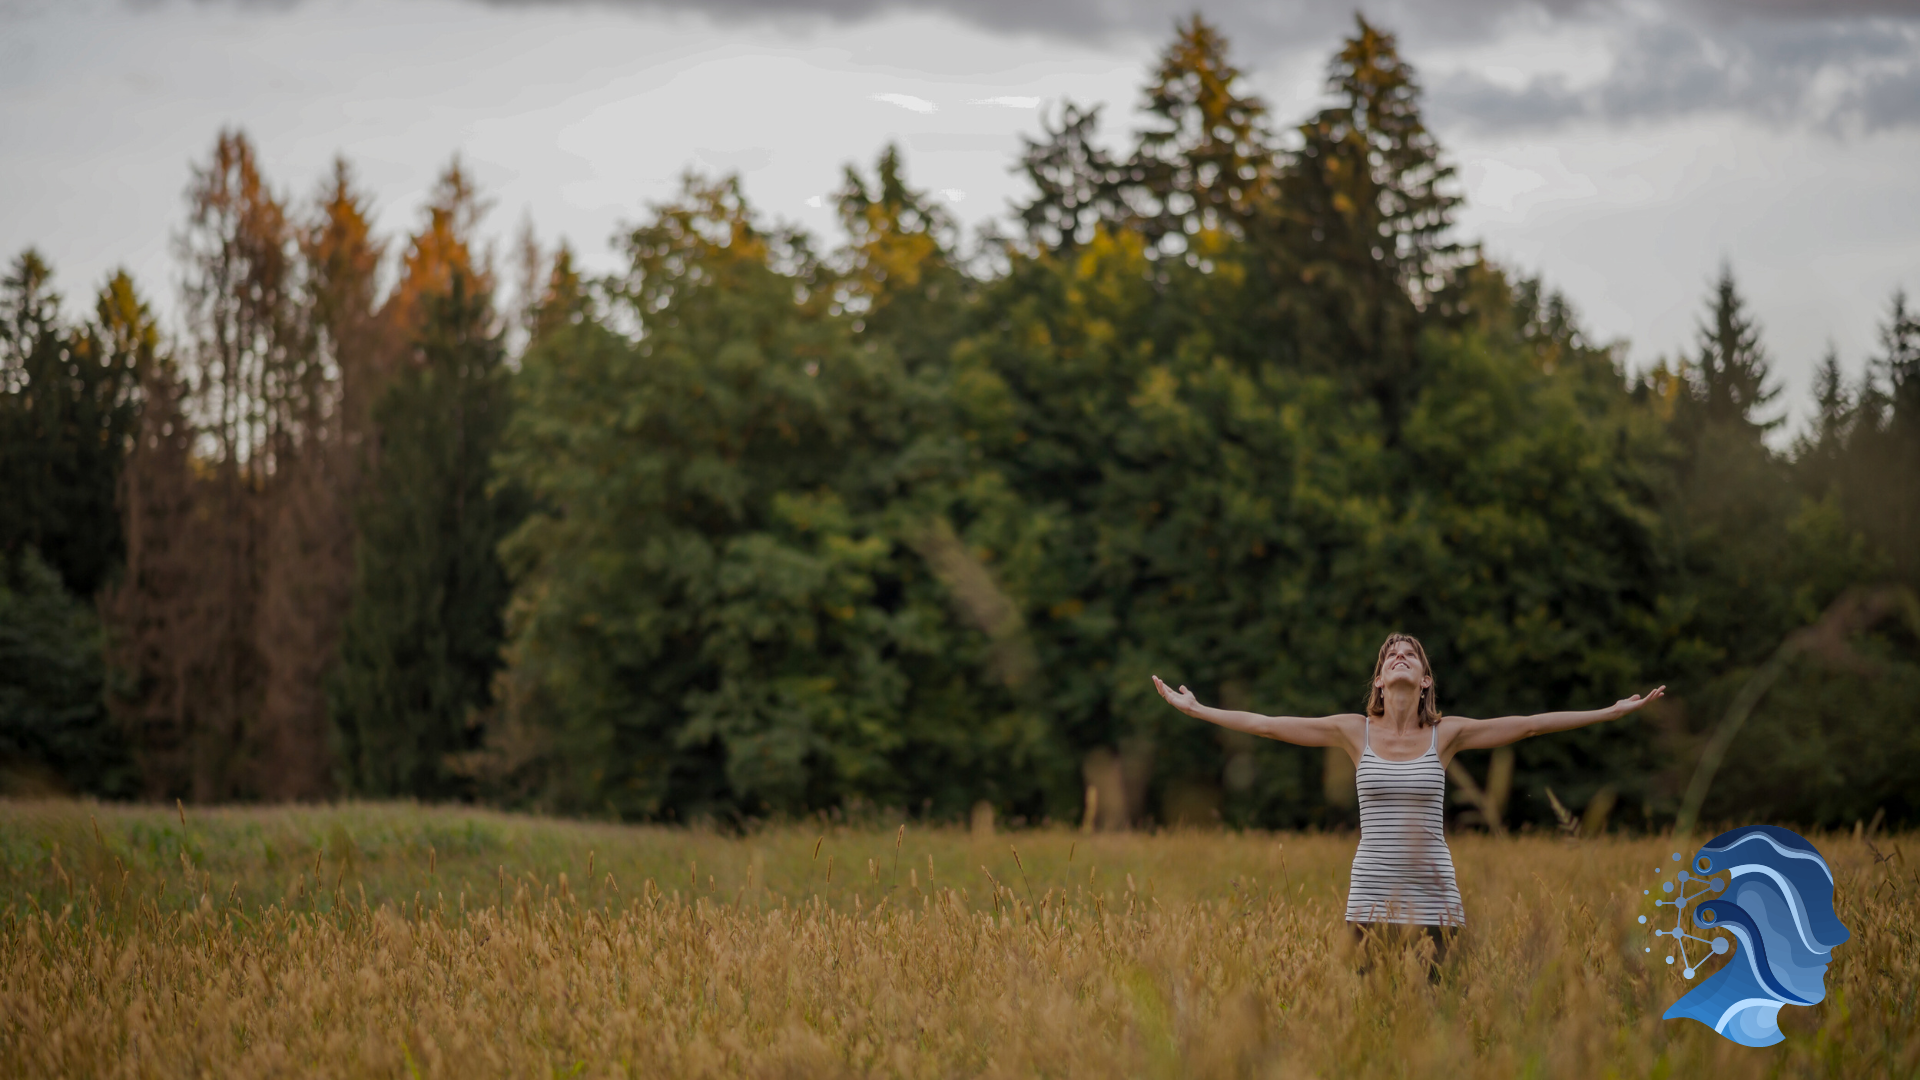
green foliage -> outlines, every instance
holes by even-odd
[[[1034,196],[1018,208],[1018,217],[1029,244],[1035,249],[1065,254],[1090,241],[1100,226],[1112,227],[1126,218],[1125,189],[1128,170],[1097,142],[1100,106],[1082,108],[1069,101],[1063,101],[1057,120],[1042,114],[1040,121],[1044,138],[1036,140],[1023,135],[1019,168],[1034,189]]]
[[[90,598],[108,580],[123,556],[115,491],[137,414],[133,393],[141,364],[150,361],[157,340],[153,322],[124,272],[112,278],[99,296],[96,324],[74,327],[63,319],[49,266],[30,249],[18,256],[0,287],[0,476],[0,557],[19,558],[26,546],[36,547],[74,593]]]
[[[1870,819],[1883,812],[1891,822],[1911,821],[1920,816],[1920,796],[1912,779],[1920,774],[1920,725],[1915,725],[1915,701],[1920,699],[1920,664],[1913,661],[1912,640],[1907,634],[1866,634],[1857,644],[1855,663],[1837,664],[1814,656],[1801,659],[1788,670],[1741,733],[1718,773],[1703,815],[1709,820],[1725,820],[1845,823]],[[1712,689],[1730,698],[1738,682],[1728,677]]]
[[[1909,307],[1904,294],[1895,293],[1880,329],[1880,347],[1859,387],[1849,390],[1831,378],[1823,396],[1820,429],[1804,455],[1812,468],[1805,470],[1805,485],[1818,495],[1837,497],[1848,519],[1889,562],[1884,572],[1911,588],[1920,589],[1920,485],[1913,481],[1920,473],[1920,314]]]
[[[760,230],[733,184],[690,181],[685,195],[628,238],[633,270],[611,301],[645,328],[636,341],[590,321],[544,338],[524,360],[520,407],[501,461],[505,475],[526,487],[541,507],[505,546],[520,586],[512,617],[510,719],[540,726],[551,740],[530,791],[549,806],[643,816],[798,810],[862,795],[898,800],[916,788],[893,768],[893,755],[915,738],[916,704],[946,693],[939,662],[948,647],[938,596],[897,544],[886,501],[928,468],[913,461],[920,430],[912,389],[891,352],[857,348],[849,319],[830,316],[831,286],[817,262],[787,234]]]
[[[103,666],[100,620],[89,604],[66,591],[58,574],[30,547],[0,564],[0,794],[37,787],[105,794],[124,794],[133,778],[124,745],[108,719],[102,699]]]
[[[1763,420],[1754,414],[1778,398],[1779,387],[1769,385],[1770,363],[1761,345],[1758,328],[1740,296],[1730,266],[1724,266],[1716,282],[1708,319],[1699,328],[1699,352],[1688,367],[1688,392],[1683,419],[1691,425],[1732,426],[1745,429],[1753,438],[1784,421],[1784,416]]]
[[[0,501],[0,766],[28,783],[105,794],[125,792],[130,782],[127,742],[105,713],[101,626],[91,601],[119,570],[124,557],[117,493],[138,417],[137,381],[155,361],[158,337],[153,318],[124,272],[112,276],[97,298],[94,321],[74,326],[63,317],[49,267],[30,249],[17,258],[0,288]]]
[[[516,492],[492,484],[491,459],[509,415],[510,400],[503,351],[492,325],[490,300],[456,269],[447,294],[424,294],[425,318],[417,343],[418,362],[403,369],[373,410],[380,444],[357,516],[358,539],[353,594],[329,699],[342,790],[355,793],[447,798],[465,790],[446,760],[475,742],[469,713],[485,704],[498,659],[507,585],[494,549],[524,513]]]
[[[193,187],[191,387],[163,362],[152,320],[123,276],[108,285],[89,327],[66,326],[37,256],[16,263],[0,311],[0,465],[0,547],[14,560],[3,629],[22,666],[0,753],[50,762],[83,787],[114,784],[107,731],[78,688],[98,678],[100,640],[71,592],[89,596],[122,557],[113,500],[137,407],[147,409],[123,506],[135,544],[112,640],[140,679],[122,713],[153,792],[311,794],[260,773],[321,756],[301,723],[334,650],[330,605],[352,596],[327,702],[341,789],[351,794],[471,797],[633,819],[747,818],[876,804],[956,818],[982,799],[1025,819],[1078,819],[1101,790],[1104,819],[1334,825],[1321,753],[1227,734],[1166,709],[1147,679],[1157,673],[1234,708],[1317,714],[1355,709],[1368,659],[1389,630],[1424,638],[1448,713],[1491,715],[1598,706],[1665,681],[1667,706],[1518,746],[1510,815],[1544,822],[1546,789],[1579,808],[1605,790],[1635,824],[1659,825],[1752,672],[1781,673],[1731,752],[1705,812],[1831,823],[1878,809],[1911,818],[1920,641],[1912,624],[1819,622],[1862,595],[1911,597],[1920,579],[1920,322],[1897,296],[1865,380],[1849,385],[1833,355],[1821,369],[1815,424],[1785,455],[1766,443],[1776,392],[1759,328],[1726,269],[1708,296],[1697,353],[1629,380],[1614,348],[1586,340],[1565,298],[1489,264],[1451,232],[1459,194],[1394,37],[1362,19],[1328,66],[1328,100],[1283,147],[1216,27],[1183,20],[1143,88],[1143,125],[1125,152],[1098,144],[1098,112],[1066,105],[1025,148],[1024,243],[987,236],[970,257],[955,222],[887,146],[869,171],[850,166],[834,199],[846,241],[834,250],[756,218],[735,181],[694,179],[625,237],[628,271],[599,281],[531,241],[514,322],[528,344],[510,365],[474,228],[486,205],[456,161],[442,180],[390,293],[375,302],[380,252],[341,168],[305,227],[272,199],[243,137],[227,132]],[[1763,669],[1818,621],[1828,644]]]
[[[1452,188],[1453,171],[1423,121],[1414,72],[1398,54],[1395,38],[1356,16],[1356,31],[1329,65],[1327,88],[1335,102],[1297,128],[1302,145],[1279,178],[1279,197],[1263,229],[1266,272],[1277,293],[1269,314],[1306,364],[1337,372],[1380,404],[1391,435],[1420,387],[1419,342],[1424,329],[1448,313],[1455,273],[1470,255],[1448,234],[1460,196]]]
[[[1032,246],[984,281],[957,272],[951,226],[886,150],[871,181],[850,169],[839,200],[849,246],[822,262],[799,235],[760,228],[732,183],[696,183],[630,237],[633,270],[598,309],[540,337],[525,359],[519,412],[501,466],[543,506],[507,545],[516,577],[509,679],[487,754],[505,789],[549,806],[638,817],[799,811],[870,799],[952,813],[983,797],[1026,817],[1078,818],[1095,773],[1118,761],[1131,814],[1276,824],[1324,821],[1319,754],[1222,735],[1165,709],[1146,678],[1157,672],[1235,706],[1299,713],[1353,709],[1365,663],[1390,629],[1425,637],[1450,711],[1474,716],[1600,705],[1664,679],[1694,706],[1520,746],[1514,815],[1544,819],[1546,786],[1579,805],[1605,785],[1641,816],[1661,814],[1730,680],[1884,561],[1834,498],[1807,503],[1746,414],[1707,422],[1708,401],[1766,402],[1764,358],[1728,278],[1715,295],[1716,328],[1686,382],[1630,384],[1611,350],[1586,342],[1567,303],[1534,281],[1512,282],[1449,238],[1451,174],[1419,115],[1417,85],[1390,37],[1362,21],[1329,75],[1336,102],[1302,127],[1304,150],[1275,152],[1216,32],[1197,19],[1182,26],[1148,89],[1154,125],[1124,163],[1093,144],[1095,114],[1069,108],[1022,160],[1039,193],[1023,213]],[[1158,238],[1179,230],[1179,259]]]
[[[1272,196],[1270,185],[1279,162],[1275,141],[1266,124],[1267,107],[1242,84],[1242,72],[1228,60],[1226,38],[1196,13],[1180,24],[1143,92],[1143,111],[1151,126],[1141,131],[1131,173],[1137,174],[1136,226],[1151,247],[1176,253],[1186,249],[1190,237],[1207,230],[1243,235],[1248,221],[1267,206]]]
[[[1069,267],[1048,259],[1020,267],[986,298],[992,330],[957,350],[955,384],[968,438],[1021,508],[981,516],[967,535],[982,548],[1006,553],[1004,577],[1028,609],[1047,682],[1045,707],[1069,755],[1132,739],[1156,746],[1156,786],[1222,786],[1230,743],[1164,708],[1147,683],[1153,672],[1268,711],[1350,711],[1366,664],[1388,629],[1409,628],[1435,643],[1450,710],[1478,713],[1557,707],[1569,697],[1610,700],[1637,678],[1658,626],[1654,513],[1648,483],[1659,431],[1634,419],[1622,381],[1606,354],[1529,342],[1516,326],[1519,302],[1507,300],[1497,331],[1436,333],[1422,350],[1430,376],[1395,445],[1371,402],[1343,393],[1339,381],[1220,352],[1207,302],[1232,290],[1199,271],[1173,271],[1163,300],[1152,289],[1137,239],[1099,237]],[[1317,760],[1274,747],[1232,779],[1227,813],[1249,821],[1307,821],[1318,815]],[[1545,776],[1643,757],[1624,727],[1601,742],[1576,740],[1533,764]],[[1080,792],[1064,784],[1050,791],[1052,813],[1070,813]]]

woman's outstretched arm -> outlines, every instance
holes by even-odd
[[[1340,723],[1358,716],[1293,717],[1264,715],[1245,711],[1228,710],[1202,705],[1183,684],[1177,691],[1170,688],[1157,676],[1153,676],[1154,685],[1164,699],[1184,714],[1230,729],[1297,745],[1318,747],[1347,745]]]
[[[1534,735],[1573,729],[1598,722],[1619,719],[1664,696],[1665,687],[1661,686],[1644,695],[1636,694],[1604,709],[1583,711],[1559,711],[1532,715],[1477,719],[1450,717],[1446,719],[1459,726],[1449,741],[1448,753],[1464,750],[1497,748]]]

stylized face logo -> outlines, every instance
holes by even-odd
[[[1758,1046],[1782,1041],[1775,1018],[1781,1005],[1813,1005],[1825,997],[1824,979],[1833,948],[1851,936],[1833,911],[1833,874],[1812,844],[1791,831],[1769,826],[1748,826],[1718,836],[1699,849],[1682,881],[1712,882],[1693,897],[1716,894],[1695,906],[1690,922],[1700,936],[1685,932],[1670,935],[1707,944],[1718,954],[1733,949],[1735,956],[1717,973],[1675,1003],[1664,1016],[1697,1019],[1736,1042]],[[1686,974],[1691,979],[1694,966],[1689,959]]]

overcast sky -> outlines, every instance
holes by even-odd
[[[412,227],[428,185],[457,151],[496,202],[489,226],[504,240],[529,216],[545,241],[564,235],[595,268],[612,269],[609,237],[672,192],[681,170],[738,171],[762,211],[837,237],[827,195],[847,162],[869,163],[888,139],[903,143],[913,184],[937,191],[971,224],[1002,215],[1024,189],[1008,167],[1049,102],[1105,103],[1107,136],[1126,141],[1144,72],[1187,4],[1152,0],[701,0],[697,3],[432,0],[0,0],[0,254],[35,245],[51,259],[72,308],[119,264],[169,307],[175,279],[168,238],[179,225],[190,162],[205,157],[222,125],[240,125],[256,140],[272,181],[297,196],[311,195],[336,152],[353,162],[389,234]],[[1543,276],[1570,296],[1597,337],[1626,339],[1636,367],[1690,347],[1703,298],[1720,261],[1730,260],[1759,318],[1796,419],[1805,415],[1810,372],[1830,341],[1857,374],[1894,289],[1920,286],[1920,0],[1692,0],[1688,3],[1429,0],[1366,6],[1422,74],[1431,122],[1458,168],[1468,200],[1460,228],[1502,262]],[[1353,6],[1324,0],[1227,0],[1198,7],[1221,26],[1283,127],[1318,104],[1325,61],[1351,23]]]

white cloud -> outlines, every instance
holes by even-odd
[[[956,204],[962,202],[966,197],[966,192],[956,188],[943,188],[938,193],[949,201]]]
[[[870,96],[873,100],[889,103],[918,113],[932,113],[938,108],[934,103],[925,99],[910,95],[898,93],[877,93]]]
[[[971,100],[968,104],[1028,109],[1037,108],[1041,101],[1039,97],[1029,96],[1005,95]]]

